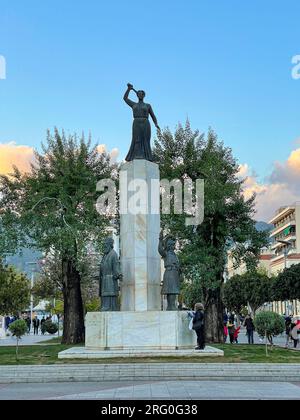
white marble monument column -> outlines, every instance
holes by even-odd
[[[121,311],[161,311],[161,306],[161,261],[158,251],[158,244],[160,228],[160,214],[159,210],[160,190],[160,177],[158,165],[147,160],[138,159],[124,163],[121,168],[120,177],[120,251],[123,280],[121,286]]]

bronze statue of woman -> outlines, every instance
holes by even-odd
[[[133,120],[132,141],[131,145],[125,161],[131,161],[135,159],[144,159],[149,161],[153,161],[153,158],[150,144],[151,134],[151,127],[148,119],[150,115],[157,129],[160,130],[154,113],[150,104],[144,103],[145,92],[142,90],[136,91],[130,83],[127,84],[128,87],[124,95],[123,99],[133,110],[134,122]],[[129,94],[132,89],[135,92],[139,100],[137,103],[129,99]]]

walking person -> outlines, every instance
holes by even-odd
[[[293,341],[294,345],[295,350],[296,349],[299,341],[300,321],[300,320],[295,319],[291,324],[291,337]]]
[[[230,340],[230,344],[233,344],[234,342],[235,327],[234,322],[233,323],[231,319],[228,324],[228,331]]]
[[[39,328],[40,322],[40,320],[36,317],[38,316],[36,316],[33,321],[34,333],[34,335],[38,335]]]
[[[224,328],[223,326],[224,330],[224,343],[226,343],[228,335],[228,329],[227,324],[224,324]]]
[[[248,339],[248,344],[254,344],[254,332],[255,328],[254,325],[253,320],[250,314],[248,314],[245,319],[244,324],[244,325],[246,328]]]
[[[194,308],[195,314],[193,320],[193,329],[195,330],[197,337],[197,347],[195,347],[195,350],[204,350],[205,346],[205,322],[204,307],[202,303],[196,303]]]
[[[25,320],[27,327],[27,334],[30,334],[31,322],[30,318],[28,315],[25,319]]]
[[[291,328],[293,315],[292,315],[285,317],[285,326],[286,338],[286,342],[285,347],[287,348],[289,347],[289,343],[291,338]]]
[[[46,321],[45,317],[43,315],[41,322],[41,332],[43,336],[45,333],[45,328],[44,324]]]
[[[235,329],[234,334],[234,338],[233,336],[234,340],[234,343],[238,344],[238,338],[240,331],[240,327],[241,329],[240,325],[239,327]]]

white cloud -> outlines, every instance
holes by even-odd
[[[110,151],[111,152],[107,151],[107,148],[105,144],[101,144],[97,146],[97,150],[100,154],[103,153],[108,153],[106,154],[110,155],[111,160],[113,163],[116,162],[117,159],[119,155],[119,150],[118,148],[114,148]]]
[[[18,145],[14,142],[10,142],[8,143],[0,143],[0,174],[6,174],[11,173],[14,165],[18,167],[20,171],[26,172],[30,171],[30,164],[34,162],[34,149],[31,147],[23,145]]]
[[[282,206],[291,204],[300,200],[300,148],[298,148],[292,152],[286,162],[275,162],[271,175],[267,178],[265,182],[260,182],[256,174],[251,172],[251,170],[247,164],[240,165],[240,178],[245,178],[244,189],[244,194],[247,199],[254,193],[256,194],[256,211],[257,209],[256,219],[268,221],[274,214],[277,209]]]

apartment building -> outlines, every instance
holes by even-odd
[[[262,249],[259,258],[258,265],[258,269],[261,269],[266,272],[267,275],[270,275],[271,271],[271,262],[273,255],[273,251],[269,248],[267,247]],[[229,251],[227,255],[227,277],[230,278],[235,275],[238,274],[240,275],[245,273],[247,271],[246,264],[244,263],[237,267],[235,265],[234,259],[233,259],[231,250]]]
[[[261,250],[258,267],[264,270],[269,276],[276,275],[285,268],[300,263],[300,201],[291,205],[282,207],[277,210],[274,216],[268,223],[274,225],[270,233],[270,246]],[[300,302],[295,300],[294,301],[278,302],[274,302],[267,307],[269,309],[281,314],[289,314],[293,313],[295,316],[300,317]],[[246,272],[246,267],[244,263],[236,267],[233,260],[231,251],[229,251],[227,261],[227,279],[236,274],[242,274]]]
[[[274,253],[271,262],[270,268],[272,274],[276,274],[281,271],[286,267],[289,267],[294,264],[300,263],[300,202],[299,202],[292,205],[283,207],[277,210],[274,217],[268,222],[274,226],[274,227],[270,234],[273,244],[271,248]]]
[[[270,233],[270,237],[272,240],[272,244],[271,248],[274,254],[273,255],[270,262],[270,274],[275,275],[282,271],[286,266],[287,268],[295,264],[300,263],[300,202],[297,202],[291,205],[282,207],[277,210],[273,218],[268,222],[274,226],[274,228]],[[291,302],[273,302],[273,310],[279,313],[293,313],[298,316],[300,316],[300,301],[295,301]]]

